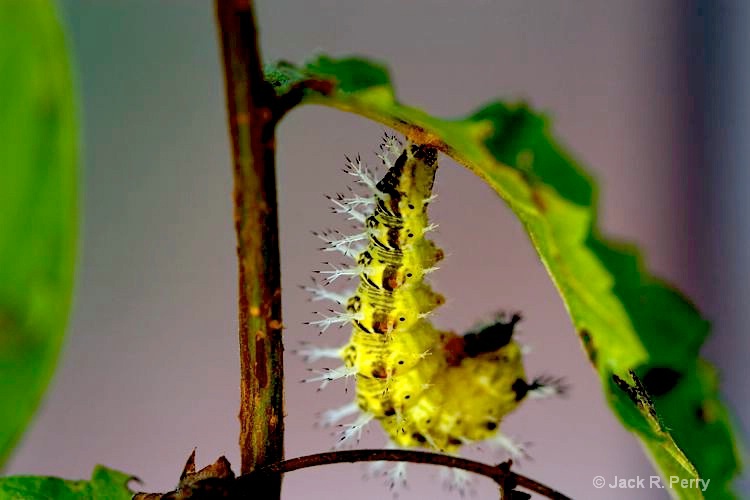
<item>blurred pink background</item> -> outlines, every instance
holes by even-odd
[[[222,79],[212,6],[209,1],[111,2],[69,0],[61,2],[79,72],[84,131],[84,196],[83,237],[75,307],[66,350],[49,395],[6,472],[85,478],[97,462],[140,476],[145,491],[166,491],[174,486],[187,456],[195,446],[201,466],[224,454],[238,470],[238,377],[235,244],[232,223],[231,176]],[[745,297],[742,289],[731,289],[732,259],[718,245],[738,243],[717,238],[706,244],[711,191],[738,183],[729,175],[706,181],[702,154],[725,139],[703,120],[701,95],[716,82],[700,78],[707,53],[697,51],[691,30],[702,23],[701,2],[489,0],[446,1],[259,0],[257,10],[264,59],[301,62],[316,52],[338,55],[357,53],[388,61],[400,100],[441,116],[462,116],[495,97],[522,98],[553,116],[556,133],[600,182],[601,224],[605,232],[640,244],[650,268],[688,293],[719,324],[708,352],[722,364],[732,405],[747,423],[747,385],[738,368],[749,352],[734,324],[717,294]],[[666,490],[597,490],[591,485],[594,476],[631,478],[656,474],[633,436],[624,430],[605,404],[595,373],[585,359],[562,303],[519,224],[501,200],[474,175],[443,157],[435,188],[439,196],[430,215],[441,226],[434,239],[449,255],[432,282],[449,300],[435,319],[439,326],[462,331],[498,309],[524,311],[521,340],[534,348],[527,362],[527,373],[563,375],[573,387],[569,398],[527,402],[504,423],[504,432],[534,446],[518,470],[577,499],[665,499]],[[339,383],[318,394],[313,386],[298,383],[307,368],[289,351],[305,340],[330,346],[346,338],[345,331],[322,335],[302,324],[316,308],[299,288],[326,259],[310,230],[347,225],[330,214],[324,195],[345,189],[349,180],[341,172],[344,155],[360,153],[372,163],[383,127],[359,117],[317,107],[306,107],[289,114],[278,131],[278,169],[287,379],[287,457],[329,450],[335,441],[329,431],[313,427],[316,413],[351,400]],[[392,495],[379,480],[362,480],[363,466],[348,465],[294,472],[284,479],[284,499],[384,499]],[[437,470],[414,466],[400,499],[457,498],[439,485]],[[373,424],[360,446],[381,447],[385,436]],[[494,498],[494,485],[477,479],[478,498]]]

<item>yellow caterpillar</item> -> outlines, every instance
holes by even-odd
[[[320,272],[325,278],[322,286],[306,287],[318,299],[335,301],[344,309],[309,323],[324,330],[335,324],[352,324],[352,334],[348,343],[340,348],[306,347],[299,352],[311,362],[328,356],[341,358],[343,366],[324,370],[307,381],[322,381],[321,388],[337,378],[356,377],[356,403],[325,413],[323,422],[331,424],[357,412],[360,416],[343,431],[341,441],[360,436],[364,426],[373,419],[379,421],[395,447],[420,447],[452,453],[465,444],[492,439],[516,455],[523,454],[523,450],[498,432],[501,420],[529,395],[538,396],[563,392],[561,381],[547,378],[526,383],[521,348],[512,338],[514,327],[521,317],[515,313],[507,322],[501,317],[495,322],[464,336],[436,329],[428,319],[431,312],[445,301],[424,279],[443,257],[443,252],[425,235],[434,228],[427,216],[437,164],[437,151],[431,147],[409,143],[404,148],[395,137],[386,135],[378,155],[389,170],[377,183],[359,158],[347,159],[346,171],[372,192],[367,198],[358,195],[330,197],[334,211],[362,224],[363,232],[349,237],[335,232],[315,233],[326,242],[325,251],[337,251],[353,259],[354,267],[336,267]],[[359,276],[359,285],[352,294],[338,294],[326,286],[343,276]]]

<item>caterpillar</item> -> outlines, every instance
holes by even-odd
[[[321,388],[338,379],[356,378],[355,402],[323,414],[323,424],[332,424],[358,413],[358,417],[341,432],[340,442],[358,439],[367,423],[376,419],[389,437],[391,447],[419,447],[455,454],[463,445],[490,440],[502,446],[514,456],[523,455],[524,450],[498,431],[502,419],[527,398],[563,393],[563,380],[546,377],[526,381],[521,346],[512,338],[521,314],[498,315],[494,321],[463,335],[434,328],[429,315],[446,300],[429,285],[428,278],[445,255],[427,236],[436,226],[427,217],[438,160],[436,148],[408,142],[404,145],[396,137],[386,134],[377,154],[387,170],[378,182],[359,156],[346,159],[346,172],[371,193],[361,197],[355,190],[329,197],[333,211],[362,226],[362,232],[349,236],[333,230],[314,234],[326,243],[322,251],[340,253],[354,261],[352,267],[329,264],[331,268],[317,272],[323,280],[303,289],[312,293],[312,299],[332,301],[342,309],[320,314],[322,318],[308,323],[324,331],[333,326],[351,325],[352,334],[345,346],[332,348],[305,346],[297,352],[311,363],[324,358],[341,359],[341,367],[323,369],[305,381],[321,383]],[[330,285],[343,277],[359,277],[357,289],[344,293],[335,292]]]

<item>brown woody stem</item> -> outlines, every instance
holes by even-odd
[[[216,0],[215,6],[224,64],[229,127],[232,145],[234,170],[234,211],[239,269],[239,334],[241,369],[240,440],[242,473],[248,473],[257,468],[283,459],[283,379],[281,297],[275,169],[275,93],[263,77],[254,20],[252,0]],[[280,479],[274,492],[268,491],[268,499],[280,496]]]

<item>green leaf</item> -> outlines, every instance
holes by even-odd
[[[133,477],[127,474],[102,466],[96,466],[92,474],[91,480],[66,480],[54,477],[24,476],[13,476],[0,478],[0,498],[7,500],[31,500],[40,499],[71,500],[78,499],[111,500],[130,500],[134,493],[128,489],[127,484]]]
[[[396,129],[414,141],[435,146],[481,177],[504,199],[522,223],[562,297],[581,342],[597,370],[609,402],[625,426],[637,434],[668,482],[671,475],[685,480],[710,479],[706,498],[733,498],[730,484],[740,465],[726,411],[719,399],[716,378],[710,366],[699,358],[699,350],[708,333],[708,325],[693,305],[676,291],[647,272],[636,249],[601,236],[596,224],[596,190],[591,180],[575,159],[555,140],[546,117],[529,109],[524,103],[494,102],[461,119],[440,119],[398,102],[384,67],[362,59],[333,59],[323,56],[299,68],[283,61],[266,68],[266,77],[279,95],[308,85],[302,103],[316,103],[359,114]],[[700,488],[675,485],[672,492],[683,499],[705,498]]]
[[[30,420],[53,373],[63,338],[71,301],[77,230],[77,131],[71,76],[64,36],[53,3],[42,0],[0,2],[0,467],[4,462]]]

